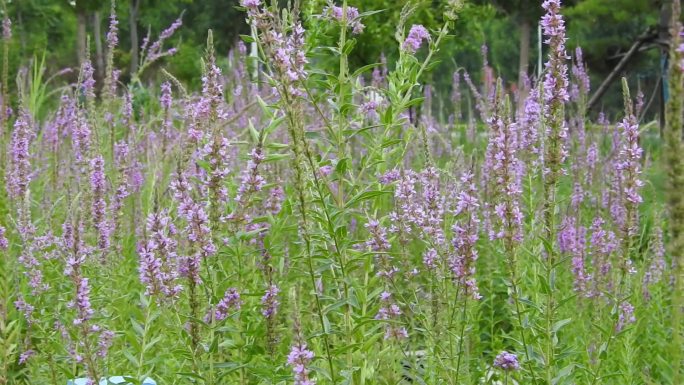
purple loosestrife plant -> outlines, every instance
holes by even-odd
[[[497,355],[494,361],[494,366],[501,369],[505,371],[512,371],[519,370],[520,366],[516,355],[508,352],[504,351]]]
[[[540,126],[542,114],[542,107],[540,89],[535,86],[529,93],[524,103],[524,110],[517,123],[519,135],[519,144],[522,156],[530,172],[536,171],[540,164],[543,164],[543,152],[541,140]]]
[[[515,123],[510,122],[505,110],[504,101],[499,98],[495,105],[494,112],[488,122],[490,129],[490,135],[485,157],[483,175],[487,184],[488,201],[485,205],[487,212],[487,224],[490,240],[505,239],[509,249],[512,244],[521,242],[523,237],[522,230],[523,215],[520,206],[522,191],[522,179],[524,175],[524,164],[519,158],[519,126]]]
[[[386,321],[385,328],[385,332],[384,336],[385,340],[403,340],[408,338],[408,332],[404,326],[397,325],[397,323],[401,318],[402,312],[400,308],[394,300],[389,292],[385,291],[380,294],[381,307],[375,317],[376,320]]]
[[[162,137],[162,154],[165,154],[170,140],[174,138],[174,127],[173,112],[172,108],[173,104],[173,99],[171,87],[171,83],[165,81],[161,86],[160,104],[163,111],[163,120],[160,133]]]
[[[8,238],[7,240],[6,233],[6,228],[1,225],[0,226],[0,248],[4,251],[8,250],[9,245]]]
[[[365,28],[365,24],[362,24],[358,9],[354,7],[348,6],[346,8],[346,16],[343,9],[344,8],[332,4],[323,9],[323,15],[330,20],[334,20],[340,24],[344,23],[347,28],[352,28],[352,34],[361,34]]]
[[[277,285],[273,285],[266,289],[265,294],[261,297],[262,310],[262,314],[265,318],[270,319],[274,319],[278,311],[278,308],[280,304],[277,298],[280,291]]]
[[[155,66],[118,80],[114,63],[120,52],[115,4],[112,8],[105,48],[108,64],[99,98],[92,98],[87,66],[59,100],[48,96],[38,116],[20,108],[12,135],[30,137],[16,158],[7,145],[7,212],[0,233],[0,290],[15,306],[0,323],[0,338],[18,346],[0,366],[0,384],[7,366],[35,382],[60,382],[64,371],[98,382],[101,375],[130,374],[141,381],[151,369],[156,379],[169,382],[178,373],[212,384],[287,380],[291,383],[398,383],[410,376],[426,383],[549,383],[663,382],[670,369],[658,357],[671,357],[657,342],[672,331],[654,321],[645,332],[634,325],[663,319],[677,306],[664,269],[677,252],[664,253],[661,244],[674,238],[647,231],[659,196],[640,185],[653,175],[649,160],[659,157],[658,139],[639,142],[636,107],[616,129],[603,119],[597,127],[583,109],[589,89],[587,69],[577,52],[569,83],[563,21],[559,1],[545,1],[544,29],[550,57],[541,79],[497,90],[495,72],[486,57],[501,58],[482,46],[482,67],[472,80],[461,67],[448,80],[433,73],[433,86],[421,84],[456,14],[444,13],[445,25],[439,32],[406,23],[415,9],[408,5],[398,17],[398,61],[357,69],[349,51],[366,15],[346,2],[294,2],[291,10],[263,0],[241,0],[252,32],[249,44],[239,44],[224,58],[215,57],[210,37],[197,91],[160,69],[169,81],[156,85]],[[144,39],[142,61],[162,57],[177,22],[155,42]],[[31,202],[32,216],[22,228],[15,209]],[[15,164],[25,165],[24,185],[9,183]],[[652,153],[643,164],[639,147],[647,142]],[[107,270],[96,263],[102,249],[108,252]],[[322,34],[332,34],[332,47],[320,47]],[[511,111],[510,95],[521,98],[519,110]],[[3,88],[3,101],[23,99]],[[461,89],[472,89],[473,112]],[[623,269],[639,271],[618,282]],[[655,204],[638,207],[641,199]],[[9,196],[15,185],[21,193]]]
[[[551,383],[555,375],[556,356],[556,332],[552,329],[557,309],[553,279],[556,273],[557,253],[555,245],[557,228],[556,215],[558,182],[563,170],[563,166],[567,153],[566,144],[567,136],[567,126],[565,118],[565,106],[569,99],[568,88],[568,75],[565,28],[565,22],[561,12],[561,0],[545,0],[542,5],[545,11],[540,23],[549,49],[549,56],[545,66],[545,72],[542,92],[544,99],[543,119],[545,152],[542,173],[544,180],[543,209],[543,238],[545,242],[546,262],[544,267],[546,284],[550,289],[547,294],[543,313],[545,319],[544,354],[544,362],[546,382]]]
[[[229,311],[233,310],[234,311],[240,310],[242,303],[240,295],[236,288],[230,288],[225,291],[224,297],[218,303],[213,311],[213,319],[216,323],[224,320],[230,315]],[[205,322],[208,322],[208,320],[212,315],[210,312],[205,318]]]
[[[114,99],[117,91],[118,71],[115,67],[114,62],[114,52],[119,43],[118,30],[118,26],[119,22],[117,18],[116,9],[116,0],[111,0],[111,7],[109,28],[106,37],[106,43],[107,47],[106,54],[106,64],[104,84],[103,88],[105,92],[103,94],[107,98]]]
[[[310,370],[308,367],[314,357],[314,353],[307,349],[307,344],[293,345],[287,359],[287,365],[291,367],[294,377],[294,385],[315,385],[316,381],[310,378]]]
[[[102,253],[103,263],[110,245],[111,225],[107,217],[107,204],[105,198],[107,191],[106,187],[104,159],[100,154],[90,161],[91,170],[90,185],[92,196],[92,206],[91,215],[93,222],[98,234],[98,247]]]
[[[33,173],[31,165],[30,145],[35,138],[35,132],[33,127],[33,123],[28,110],[21,108],[17,119],[14,124],[10,146],[9,164],[7,168],[6,185],[8,196],[17,202],[22,202],[28,190],[30,182],[33,178]]]
[[[522,180],[525,175],[525,165],[521,158],[521,128],[519,124],[511,121],[510,106],[508,99],[502,99],[502,82],[498,80],[490,116],[487,121],[489,128],[489,141],[487,146],[482,170],[485,190],[483,207],[485,218],[485,228],[491,241],[501,239],[510,278],[509,283],[510,287],[509,291],[514,307],[514,313],[517,319],[522,346],[528,366],[529,371],[534,376],[529,354],[529,350],[523,322],[523,308],[520,300],[521,290],[519,279],[519,273],[518,250],[523,240],[523,212],[521,208],[522,194]]]
[[[70,278],[75,288],[75,297],[66,305],[75,311],[75,316],[71,324],[73,333],[78,337],[69,339],[70,346],[69,351],[72,358],[77,364],[83,364],[90,379],[100,379],[101,367],[102,363],[106,357],[113,338],[113,334],[99,325],[93,322],[95,311],[91,302],[91,280],[83,275],[83,267],[90,253],[89,249],[82,244],[83,226],[78,220],[76,225],[65,224],[62,244],[66,257],[64,275]]]
[[[425,41],[431,41],[431,37],[429,32],[424,26],[420,25],[413,25],[410,30],[408,35],[402,44],[402,48],[408,53],[413,54],[417,52],[420,48],[424,40]]]
[[[639,128],[637,119],[633,112],[632,102],[629,96],[629,92],[626,86],[626,80],[622,80],[625,82],[625,100],[626,116],[618,126],[621,139],[619,151],[617,155],[617,160],[614,165],[616,173],[619,177],[621,191],[619,193],[620,202],[619,214],[616,215],[618,219],[618,224],[621,228],[623,235],[625,239],[634,237],[637,233],[638,227],[638,206],[643,200],[640,193],[641,187],[645,184],[641,179],[641,159],[643,151],[639,143]],[[628,259],[630,255],[625,255],[624,258]]]
[[[171,48],[164,51],[164,43],[173,36],[173,35],[182,25],[182,17],[179,17],[166,29],[161,32],[157,40],[150,44],[150,37],[149,33],[144,39],[140,49],[140,64],[138,68],[137,73],[133,74],[135,80],[139,81],[139,76],[150,66],[157,61],[165,57],[175,55],[177,52],[177,48]]]
[[[375,263],[376,275],[382,279],[385,289],[380,295],[380,300],[381,304],[375,319],[385,321],[385,339],[391,339],[400,340],[409,337],[405,327],[397,324],[401,321],[402,311],[388,290],[394,287],[395,277],[399,271],[397,267],[393,265],[393,259],[390,253],[391,246],[387,238],[386,231],[377,220],[370,219],[365,226],[368,230],[370,237],[366,242],[367,249],[375,254]]]
[[[253,203],[253,196],[261,191],[266,184],[266,180],[260,173],[259,167],[265,159],[261,143],[249,153],[250,158],[245,169],[240,177],[240,183],[234,200],[236,204],[234,212],[229,215],[227,219],[239,223],[249,219],[246,211]],[[277,213],[280,210],[274,210],[279,204],[275,202],[268,204],[270,208],[269,211]],[[277,195],[273,198],[278,199]],[[277,194],[277,191],[272,191]]]
[[[311,377],[311,370],[310,366],[315,356],[314,352],[308,349],[306,342],[303,339],[301,333],[301,326],[297,310],[293,327],[294,331],[294,340],[287,357],[286,365],[291,368],[295,385],[316,385],[316,380]]]
[[[149,238],[145,243],[138,246],[138,252],[140,256],[139,272],[140,280],[146,287],[145,295],[156,296],[158,301],[175,299],[183,289],[179,282],[179,258],[177,252],[177,242],[175,238],[178,233],[167,210],[150,214],[147,219],[146,228]]]
[[[477,284],[475,273],[476,273],[476,264],[478,257],[477,242],[479,238],[479,227],[480,221],[479,217],[480,205],[478,198],[476,185],[473,180],[474,176],[472,172],[466,171],[461,178],[462,189],[458,194],[456,198],[456,205],[453,214],[459,217],[452,227],[453,236],[452,241],[452,245],[454,249],[454,253],[448,261],[450,269],[456,281],[463,287],[466,294],[471,296],[476,300],[481,298]]]
[[[277,323],[277,316],[280,304],[278,297],[281,289],[275,284],[271,284],[266,290],[265,294],[261,298],[261,313],[265,319],[266,323],[266,335],[269,351],[273,354],[279,340],[276,329]]]

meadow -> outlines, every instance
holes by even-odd
[[[93,385],[121,375],[128,383],[187,384],[547,384],[683,384],[682,339],[684,216],[684,158],[682,143],[683,62],[678,23],[671,50],[670,95],[666,128],[644,119],[644,96],[623,80],[624,111],[615,117],[586,111],[591,86],[581,49],[569,50],[560,0],[543,0],[544,69],[514,88],[496,76],[483,49],[482,78],[472,78],[464,67],[453,73],[450,98],[440,101],[423,79],[458,20],[462,2],[451,0],[438,31],[411,22],[414,7],[406,6],[396,30],[397,60],[352,69],[348,58],[371,10],[358,10],[349,2],[312,10],[296,1],[281,10],[260,0],[242,0],[241,6],[252,30],[227,56],[214,51],[214,36],[209,30],[199,91],[190,90],[159,63],[178,52],[169,42],[182,20],[142,43],[139,70],[123,83],[114,60],[119,28],[115,7],[109,19],[105,78],[97,83],[90,58],[79,68],[76,83],[57,88],[51,84],[68,72],[47,75],[40,57],[19,71],[15,83],[4,64],[0,118],[1,169],[4,180],[0,203],[0,384],[63,384],[78,377]],[[5,14],[3,29],[5,58],[12,33],[10,15]],[[318,46],[320,35],[334,36],[334,46]]]

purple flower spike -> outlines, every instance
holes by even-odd
[[[430,41],[431,39],[430,35],[428,31],[424,26],[420,25],[413,25],[410,30],[408,35],[403,44],[402,47],[406,52],[413,54],[421,47],[423,41]]]
[[[497,355],[494,362],[494,366],[499,368],[505,371],[512,371],[519,370],[520,366],[516,355],[508,352],[504,351]]]
[[[271,285],[263,296],[261,302],[263,307],[262,311],[262,315],[268,319],[272,319],[277,314],[278,308],[280,304],[277,298],[278,293],[279,295],[280,289],[275,285]]]
[[[291,367],[294,375],[294,385],[315,385],[317,381],[309,378],[309,371],[308,366],[314,357],[314,353],[310,350],[308,350],[306,344],[293,345],[287,359],[287,365]]]

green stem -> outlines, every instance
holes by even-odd
[[[146,310],[144,323],[143,338],[140,350],[138,361],[138,369],[135,377],[141,381],[145,380],[142,378],[144,367],[144,358],[145,352],[147,348],[147,343],[148,335],[150,324],[149,319],[150,321],[150,316],[152,303],[150,301],[146,306]]]
[[[457,385],[459,384],[459,380],[460,370],[463,353],[462,348],[465,334],[467,311],[468,295],[466,286],[463,286],[463,292],[464,296],[462,314],[460,336],[459,335],[458,353],[457,364],[454,384]],[[458,295],[458,289],[457,291],[456,298]]]

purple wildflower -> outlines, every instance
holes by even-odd
[[[163,136],[163,151],[165,151],[166,141],[172,137],[173,127],[173,117],[171,109],[173,100],[172,95],[171,84],[168,82],[164,82],[161,86],[160,104],[163,110],[163,120],[161,129],[161,133]]]
[[[199,247],[200,251],[200,256],[203,258],[207,258],[215,254],[216,248],[212,241],[211,232],[209,225],[209,219],[202,205],[192,202],[185,216],[187,222],[187,226],[186,230],[188,238],[191,242]]]
[[[28,349],[21,353],[18,361],[19,365],[23,365],[27,363],[31,357],[35,356],[36,352],[32,349]]]
[[[326,166],[322,166],[319,168],[319,172],[321,176],[326,177],[332,174],[333,168],[331,165],[324,165]]]
[[[586,254],[586,235],[587,231],[585,227],[578,224],[576,218],[572,216],[569,216],[564,219],[560,230],[558,234],[558,244],[561,252],[569,254],[572,258],[572,270],[574,277],[574,290],[586,297],[590,296],[590,289],[588,285],[592,277],[587,271],[585,264]]]
[[[309,371],[308,366],[314,358],[314,353],[307,349],[307,345],[304,343],[299,343],[296,345],[292,346],[291,350],[287,358],[287,365],[291,367],[294,375],[294,385],[315,385],[317,381],[309,378]]]
[[[281,211],[282,207],[282,203],[285,197],[284,191],[281,185],[277,185],[271,189],[264,205],[266,210],[272,215],[277,215]]]
[[[163,43],[173,35],[177,29],[179,29],[182,25],[182,19],[178,18],[166,29],[160,33],[158,40],[148,47],[150,48],[146,50],[149,39],[146,40],[140,50],[145,56],[144,60],[148,63],[152,63],[162,57],[166,56],[170,56],[176,53],[176,49],[172,48],[163,52],[162,49]]]
[[[643,151],[639,144],[639,134],[638,124],[634,115],[630,113],[618,126],[621,136],[621,144],[615,165],[615,171],[622,188],[620,195],[619,193],[621,207],[619,211],[622,215],[618,215],[620,225],[624,227],[623,229],[625,236],[630,237],[636,235],[638,224],[638,212],[637,207],[643,200],[640,194],[640,190],[644,183],[640,178],[641,172],[641,156]]]
[[[82,172],[86,172],[87,168],[87,162],[92,144],[92,134],[90,126],[87,120],[83,116],[78,116],[72,128],[71,136],[73,149],[74,149],[76,159],[82,167]]]
[[[480,220],[478,216],[478,211],[480,206],[477,197],[477,191],[471,172],[466,172],[461,176],[462,189],[458,194],[456,198],[456,206],[454,214],[460,216],[451,228],[454,235],[452,239],[452,245],[454,249],[454,253],[449,259],[449,266],[452,273],[457,282],[462,285],[469,294],[476,300],[481,298],[475,277],[478,254],[476,244],[479,238],[479,226]]]
[[[139,274],[141,282],[146,286],[145,295],[157,295],[159,300],[165,298],[174,299],[183,288],[177,282],[179,277],[178,272],[179,259],[177,253],[177,242],[174,238],[178,233],[166,209],[162,211],[150,214],[147,219],[146,229],[150,235],[146,242],[138,246],[138,252],[140,257]]]
[[[32,315],[35,309],[35,307],[25,301],[24,297],[20,295],[18,299],[14,303],[15,308],[22,313],[28,324],[31,324],[33,321]]]
[[[555,179],[566,156],[566,150],[564,144],[567,137],[567,127],[564,117],[564,104],[569,100],[568,87],[568,69],[566,61],[568,58],[565,47],[565,22],[560,12],[561,5],[559,0],[545,0],[542,6],[547,11],[540,22],[546,38],[545,42],[550,46],[549,60],[545,63],[546,69],[543,84],[543,92],[545,105],[544,114],[547,125],[548,144],[546,161],[554,179],[551,184],[555,184]]]
[[[115,337],[115,333],[109,330],[101,330],[98,341],[98,347],[97,356],[101,358],[106,358],[110,347],[112,346],[114,337]],[[94,331],[99,331],[99,327],[94,326]]]
[[[401,315],[402,311],[392,298],[391,293],[385,291],[380,294],[380,299],[382,304],[375,317],[376,320],[389,321],[397,321]],[[387,340],[392,339],[396,339],[398,340],[408,338],[408,333],[403,326],[398,326],[393,322],[387,322],[385,326],[385,333],[384,338]]]
[[[589,230],[591,234],[589,243],[590,247],[591,260],[593,267],[593,288],[587,291],[586,296],[591,297],[599,295],[602,291],[610,289],[612,282],[609,281],[612,267],[611,256],[618,246],[616,235],[611,231],[604,229],[605,222],[601,217],[595,217]]]
[[[165,111],[170,109],[172,105],[172,96],[171,83],[167,82],[163,82],[161,85],[161,89],[160,104],[161,106]]]
[[[26,109],[21,108],[19,116],[15,122],[10,145],[10,161],[7,170],[7,191],[9,196],[16,200],[22,200],[28,190],[29,184],[33,178],[31,166],[29,149],[32,141],[35,137],[33,126],[29,113]]]
[[[218,304],[217,304],[214,315],[214,321],[221,321],[228,317],[228,311],[232,309],[236,310],[240,309],[242,303],[239,292],[234,288],[230,288],[225,292],[224,296]]]
[[[622,331],[627,324],[636,322],[636,318],[634,314],[634,307],[628,301],[623,301],[619,307],[619,312],[618,321],[615,327],[615,331],[618,332]]]
[[[225,204],[228,200],[228,192],[225,182],[230,171],[228,164],[228,155],[230,144],[227,138],[219,135],[208,142],[200,151],[201,158],[209,163],[209,169],[202,178],[203,187],[212,194],[211,198],[214,205],[218,205]]]
[[[9,243],[6,237],[6,229],[1,224],[0,227],[0,249],[5,250],[7,250],[9,246]]]
[[[502,101],[498,100],[496,104],[494,113],[488,121],[490,132],[489,142],[485,153],[484,174],[490,196],[485,206],[488,216],[487,226],[491,240],[504,238],[511,241],[520,242],[523,236],[522,229],[523,216],[520,206],[522,195],[522,180],[524,173],[524,164],[519,158],[519,128],[517,123],[511,123],[502,111]]]
[[[438,261],[438,255],[437,251],[433,248],[430,248],[424,252],[423,257],[423,262],[427,268],[427,269],[432,270],[436,269]]]
[[[78,315],[73,322],[74,325],[79,325],[91,319],[94,313],[90,300],[90,292],[89,279],[82,277],[76,277],[76,298],[74,302],[72,302],[72,306],[76,308]]]
[[[530,157],[534,156],[537,158],[541,155],[540,131],[539,127],[541,119],[542,107],[540,104],[540,98],[539,89],[534,88],[527,97],[524,103],[524,111],[518,123],[519,127],[519,144],[521,149],[527,152]],[[539,164],[541,159],[535,159],[533,158],[531,163],[533,167]]]
[[[392,265],[392,258],[389,253],[391,245],[387,239],[386,229],[376,220],[370,219],[365,225],[370,234],[370,237],[365,244],[368,250],[375,252],[376,268],[378,276],[391,280],[398,271],[396,267]]]
[[[278,293],[279,295],[280,289],[275,285],[271,285],[266,291],[261,300],[262,308],[262,315],[270,320],[274,318],[278,312],[278,308],[280,304],[277,298]]]
[[[104,167],[104,158],[100,155],[91,160],[91,175],[90,180],[92,196],[92,216],[94,225],[98,231],[98,247],[103,251],[108,250],[110,243],[111,226],[106,217],[106,212],[107,208],[105,199],[106,191]]]
[[[340,23],[343,23],[343,18],[346,22],[347,28],[351,27],[353,29],[352,34],[358,34],[362,33],[365,27],[361,22],[358,9],[354,7],[346,6],[346,16],[344,13],[343,7],[339,7],[334,5],[331,7],[327,7],[323,10],[323,14],[327,17],[331,19],[335,20]]]
[[[5,15],[2,22],[2,26],[3,40],[7,41],[11,39],[12,37],[12,23],[10,18]]]
[[[413,25],[410,30],[408,35],[403,44],[402,47],[406,52],[413,54],[421,47],[423,40],[430,41],[431,39],[430,35],[428,31],[424,26],[420,25]]]
[[[81,90],[88,100],[93,100],[95,97],[95,80],[94,76],[95,70],[90,59],[86,59],[83,63],[81,67],[80,80],[80,84]]]
[[[259,173],[259,166],[264,161],[265,157],[260,147],[256,147],[250,153],[250,159],[245,170],[243,172],[240,179],[240,183],[235,200],[239,205],[247,205],[251,195],[260,191],[261,191],[266,183],[265,179]]]
[[[112,8],[110,16],[110,20],[109,29],[106,36],[106,39],[108,50],[111,54],[119,42],[118,35],[118,26],[119,22],[117,18],[116,10],[113,3]]]
[[[379,106],[378,102],[374,100],[369,100],[361,105],[361,111],[366,118],[371,121],[374,121],[378,116],[377,110]]]
[[[400,179],[401,175],[400,171],[395,169],[396,170],[392,170],[388,171],[384,174],[379,177],[378,180],[381,184],[386,185],[396,181]]]
[[[507,352],[508,351],[504,351],[497,355],[494,361],[494,366],[499,368],[505,371],[512,371],[519,370],[520,367],[517,356],[515,354]]]
[[[583,54],[581,48],[577,47],[575,51],[575,61],[572,67],[572,71],[575,81],[575,82],[572,86],[571,96],[572,96],[574,100],[578,100],[581,96],[583,98],[587,96],[590,90],[590,80],[585,63],[583,61]]]
[[[261,1],[259,0],[241,0],[241,5],[246,8],[252,9],[256,9],[257,8],[261,5]]]

